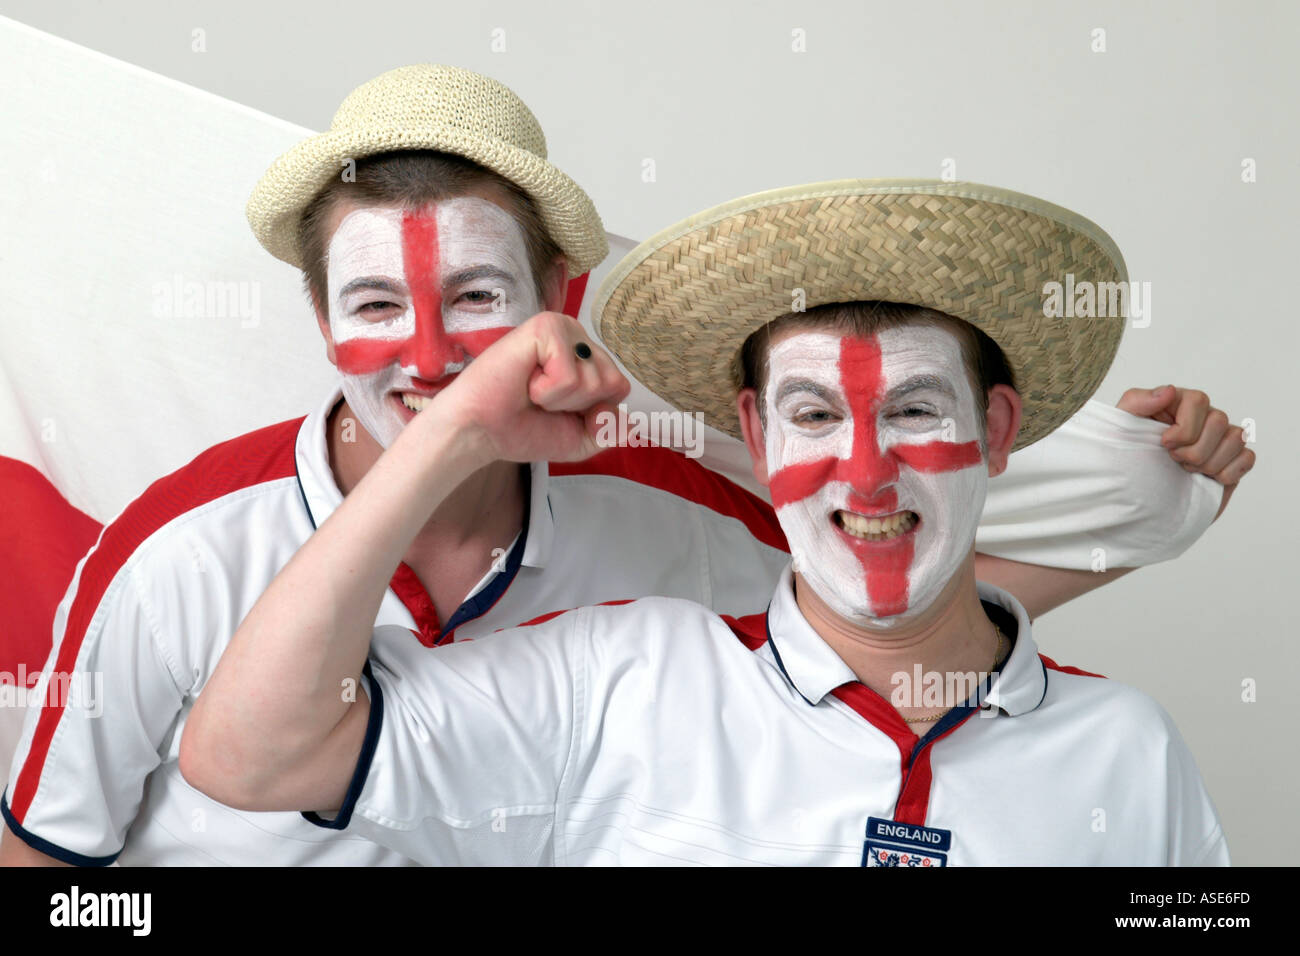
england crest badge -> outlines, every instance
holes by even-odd
[[[947,866],[947,853],[951,847],[951,831],[872,817],[868,817],[861,866],[921,867],[926,868]]]

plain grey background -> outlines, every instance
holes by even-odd
[[[950,160],[958,179],[995,184],[1047,198],[1090,217],[1117,239],[1134,280],[1152,283],[1152,324],[1130,329],[1099,397],[1114,401],[1127,386],[1172,383],[1203,389],[1236,421],[1254,419],[1259,462],[1220,521],[1180,560],[1139,571],[1042,619],[1034,633],[1045,654],[1142,688],[1171,711],[1196,757],[1221,814],[1235,864],[1290,863],[1300,846],[1294,810],[1298,788],[1289,694],[1299,662],[1292,604],[1297,582],[1296,419],[1292,387],[1300,342],[1294,315],[1300,138],[1294,118],[1300,83],[1294,56],[1300,9],[1292,3],[766,2],[620,4],[552,2],[191,3],[4,2],[0,14],[293,122],[323,130],[345,93],[383,70],[413,62],[448,62],[484,72],[514,88],[534,110],[547,133],[551,159],[590,191],[610,231],[640,239],[702,208],[763,188],[845,177],[940,177]],[[1257,701],[1243,701],[1243,681],[1255,682]],[[1253,160],[1256,182],[1242,181],[1246,161]],[[193,51],[194,30],[203,30],[204,52]]]

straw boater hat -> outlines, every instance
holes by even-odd
[[[548,162],[544,135],[534,115],[510,89],[487,77],[457,67],[427,64],[392,69],[352,91],[339,108],[328,131],[303,141],[274,162],[256,186],[247,205],[247,217],[258,240],[273,256],[302,269],[296,231],[303,210],[328,181],[342,173],[346,161],[392,150],[433,149],[460,155],[491,169],[522,188],[535,201],[548,233],[568,259],[570,276],[581,275],[600,262],[608,251],[603,225],[589,197],[574,181]]]
[[[1078,410],[1097,388],[1115,356],[1125,317],[1057,318],[1045,316],[1045,283],[1115,283],[1128,281],[1125,265],[1116,244],[1094,223],[1045,201],[994,187],[927,180],[844,180],[762,192],[706,210],[652,237],[627,255],[601,285],[593,305],[593,323],[601,339],[639,381],[681,410],[702,413],[707,424],[740,438],[735,402],[741,345],[752,332],[794,308],[794,292],[804,290],[806,307],[861,300],[885,300],[922,305],[968,321],[989,335],[1003,350],[1015,374],[1023,404],[1023,422],[1014,447],[1021,448],[1048,434]]]

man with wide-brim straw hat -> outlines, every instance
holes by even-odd
[[[1120,281],[1125,271],[1112,243],[1094,225],[1024,197],[970,186],[964,198],[914,183],[912,214],[881,207],[870,183],[762,194],[695,217],[640,247],[607,283],[598,300],[601,333],[633,371],[726,429],[733,369],[762,363],[761,380],[740,389],[740,430],[791,545],[796,567],[784,569],[766,611],[728,619],[696,603],[660,597],[557,614],[525,627],[453,647],[400,675],[379,667],[351,703],[267,672],[266,659],[322,658],[321,688],[361,679],[368,635],[332,633],[319,619],[295,629],[286,617],[243,625],[199,702],[182,744],[186,777],[202,792],[257,809],[310,808],[351,820],[348,828],[423,863],[990,865],[1128,865],[1227,864],[1223,833],[1190,753],[1160,706],[1137,691],[1039,658],[1026,609],[1009,592],[974,579],[974,535],[988,477],[1005,467],[1024,417],[1036,438],[1085,402],[1114,353],[1119,325],[1030,315],[1019,288],[1067,269],[1080,281]],[[435,402],[437,416],[421,415],[392,446],[393,460],[425,460],[420,488],[343,504],[338,513],[388,531],[418,523],[442,494],[512,440],[517,415],[527,413],[534,448],[568,456],[579,417],[589,433],[605,397],[595,383],[577,384],[559,407],[520,395],[544,366],[510,335],[472,365]],[[353,568],[328,559],[347,542],[336,529],[321,528],[298,570],[349,604],[365,594]],[[789,310],[786,299],[802,287],[812,307],[773,330],[760,355],[737,360],[748,336]],[[315,740],[285,766],[275,739]],[[1118,808],[1098,831],[1095,808]],[[924,294],[931,306],[897,304]]]
[[[592,320],[603,341],[633,376],[681,410],[700,412],[711,426],[747,441],[757,481],[769,487],[791,547],[800,605],[807,615],[907,634],[912,622],[934,627],[934,608],[965,574],[968,622],[981,620],[975,598],[973,535],[985,498],[985,477],[1004,472],[1010,452],[1036,442],[1069,420],[1096,390],[1114,358],[1124,327],[1128,273],[1118,247],[1100,227],[1074,212],[1028,195],[979,184],[916,180],[845,180],[772,190],[734,200],[690,217],[645,241],[622,260],[598,290]],[[947,394],[948,418],[920,405],[910,430],[890,430],[886,415],[892,394],[934,336],[950,339],[973,390],[974,427],[965,446],[950,440],[956,412]],[[769,362],[775,347],[804,377],[787,386],[821,417],[814,428],[781,420]],[[930,489],[932,517],[901,506],[908,475],[922,476],[919,485],[954,478],[946,511]],[[1066,287],[1084,292],[1079,312],[1069,315],[1048,300]],[[936,718],[908,709],[914,728]],[[1234,439],[1224,447],[1225,462],[1242,454]],[[820,347],[800,348],[799,341],[821,337]],[[863,651],[849,641],[848,656]]]

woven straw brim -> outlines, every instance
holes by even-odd
[[[639,381],[681,410],[702,413],[708,425],[740,438],[735,402],[740,349],[748,335],[793,308],[796,290],[803,290],[806,307],[868,299],[912,303],[945,312],[978,326],[1002,348],[1015,374],[1023,404],[1022,425],[1014,447],[1022,448],[1045,436],[1076,412],[1096,390],[1114,359],[1125,321],[1123,315],[1104,318],[1048,318],[1044,313],[1045,285],[1050,282],[1126,283],[1127,271],[1117,246],[1099,227],[1074,213],[1038,199],[994,187],[926,180],[847,180],[768,191],[728,202],[664,230],[629,253],[603,282],[593,303],[593,323],[603,342]]]
[[[394,150],[429,149],[457,154],[485,166],[521,187],[535,202],[548,233],[567,258],[571,277],[587,272],[605,258],[608,248],[604,227],[591,199],[572,179],[532,151],[451,126],[427,125],[423,126],[357,128],[329,131],[300,143],[275,161],[257,184],[247,204],[247,218],[257,239],[273,256],[301,269],[302,264],[297,239],[298,224],[304,208],[330,180],[342,174],[345,161]]]

